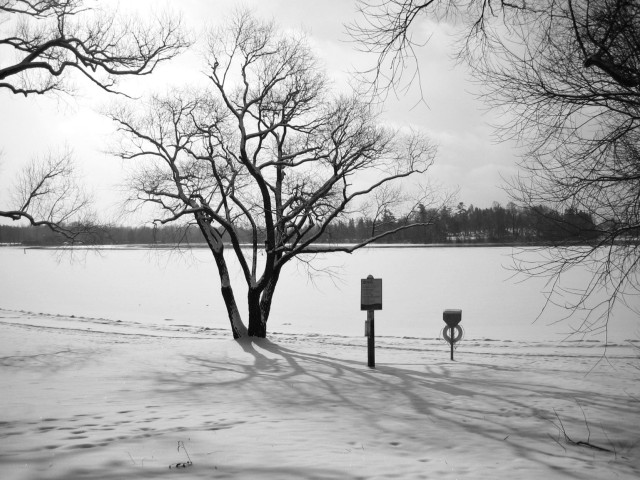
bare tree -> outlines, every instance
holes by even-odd
[[[577,224],[566,226],[574,230],[588,228],[592,241],[589,245],[557,244],[546,250],[546,259],[539,263],[519,263],[523,272],[534,275],[548,275],[557,297],[574,311],[587,311],[586,317],[579,330],[583,333],[606,329],[610,311],[616,301],[632,298],[639,289],[640,230],[640,3],[630,0],[544,0],[539,2],[474,0],[426,1],[401,0],[386,2],[364,0],[360,2],[363,18],[360,24],[350,26],[354,37],[368,49],[378,53],[378,60],[373,70],[380,78],[381,66],[390,61],[397,66],[382,87],[397,83],[406,72],[400,67],[412,54],[411,32],[417,18],[445,19],[458,24],[464,34],[459,45],[459,58],[470,64],[482,90],[482,97],[507,119],[498,132],[504,138],[515,138],[525,149],[521,175],[512,181],[509,189],[513,199],[544,214],[549,211],[576,212]],[[558,288],[560,276],[574,265],[587,265],[592,273],[591,281],[569,302],[568,293]],[[601,311],[587,302],[597,290],[607,292]],[[586,216],[593,222],[579,221]],[[573,217],[565,214],[563,222]]]
[[[496,50],[503,62],[476,68],[480,80],[491,79],[486,99],[495,107],[512,109],[514,120],[505,125],[504,134],[515,136],[526,148],[528,153],[521,165],[523,173],[511,182],[510,194],[519,203],[530,206],[545,206],[567,212],[583,212],[594,220],[593,242],[589,246],[556,245],[546,260],[536,265],[521,264],[526,273],[557,278],[574,265],[586,265],[592,273],[591,282],[567,304],[574,310],[586,312],[579,333],[606,330],[610,311],[618,299],[625,301],[637,295],[639,286],[640,227],[640,4],[625,0],[602,0],[585,2],[564,1],[555,3],[550,15],[532,13],[524,16],[530,29],[514,31],[510,41],[518,41],[527,47],[517,55],[503,43]],[[607,292],[600,309],[588,301],[598,290]],[[573,227],[581,228],[580,222],[571,222]],[[571,297],[567,291],[564,299]]]
[[[180,33],[180,21],[169,16],[157,19],[154,25],[146,25],[138,19],[117,19],[114,13],[87,5],[81,0],[0,0],[0,26],[6,24],[13,31],[0,33],[0,48],[10,55],[2,55],[6,59],[14,55],[17,60],[0,65],[0,89],[7,89],[16,94],[41,94],[65,89],[64,79],[68,71],[79,72],[103,90],[113,91],[118,77],[125,75],[148,75],[160,63],[173,57],[189,43]]]
[[[361,72],[374,93],[386,95],[390,89],[403,94],[414,84],[421,89],[421,72],[415,50],[425,46],[429,38],[429,33],[415,36],[417,28],[415,24],[427,19],[439,22],[447,22],[459,25],[461,31],[467,31],[466,39],[484,39],[487,23],[525,8],[533,8],[524,0],[390,0],[357,0],[358,19],[345,27],[359,49],[374,54],[376,59],[371,69]]]
[[[91,197],[82,189],[76,177],[71,153],[67,151],[60,154],[52,153],[43,158],[31,160],[17,176],[11,201],[17,207],[12,210],[0,211],[0,216],[14,220],[26,219],[33,226],[47,226],[53,231],[63,236],[71,243],[90,243],[92,236],[96,233],[97,223],[90,209]]]
[[[3,91],[26,95],[70,91],[65,81],[71,71],[79,72],[100,88],[114,93],[118,77],[146,75],[152,72],[159,63],[171,59],[189,44],[180,32],[180,20],[166,16],[156,19],[155,25],[145,25],[137,19],[123,20],[116,18],[115,14],[86,5],[82,0],[0,0],[0,50],[2,57],[0,64],[0,95]],[[74,168],[71,153],[65,152],[56,157],[51,154],[26,166],[21,172],[17,181],[12,210],[0,210],[0,216],[14,220],[26,219],[33,226],[44,225],[63,235],[71,242],[88,241],[96,227],[94,219],[88,213],[89,197],[79,188],[74,175]]]
[[[354,95],[334,96],[304,37],[280,33],[272,23],[263,23],[243,11],[211,35],[208,62],[208,75],[211,87],[209,92],[179,92],[151,98],[144,109],[119,106],[109,114],[124,134],[118,153],[124,160],[138,159],[137,170],[130,180],[133,201],[158,206],[157,223],[185,221],[197,224],[216,262],[233,335],[265,337],[273,295],[284,266],[296,257],[319,252],[351,252],[393,232],[389,231],[375,235],[356,246],[315,246],[332,221],[347,216],[356,206],[390,184],[424,173],[434,160],[435,148],[427,139],[416,133],[405,135],[378,126],[374,108]],[[248,327],[241,320],[227,264],[229,248],[240,265],[247,288]],[[427,223],[409,222],[395,231]],[[251,231],[248,239],[241,238],[242,228]]]

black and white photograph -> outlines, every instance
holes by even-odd
[[[236,479],[285,480],[640,479],[640,0],[0,0],[0,480]]]

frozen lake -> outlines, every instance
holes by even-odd
[[[465,338],[528,341],[562,340],[582,318],[558,322],[568,313],[557,307],[549,308],[538,318],[545,303],[545,279],[534,279],[523,282],[510,271],[512,249],[507,247],[368,248],[350,255],[334,254],[318,257],[313,265],[320,270],[311,275],[304,263],[291,263],[284,271],[277,289],[268,328],[270,332],[331,334],[361,336],[366,313],[359,310],[360,280],[370,274],[383,279],[383,310],[376,312],[376,335],[437,338],[443,326],[442,310],[452,308],[461,308]],[[226,311],[219,294],[219,280],[212,257],[204,248],[180,254],[172,251],[140,249],[124,249],[81,252],[71,260],[68,254],[61,257],[53,250],[0,247],[0,308],[165,325],[185,325],[227,329]],[[621,305],[613,313],[609,327],[609,342],[619,342],[640,337],[636,313]],[[574,271],[563,286],[585,279],[586,271]],[[236,287],[238,302],[243,307],[244,291]],[[604,340],[603,335],[590,335],[588,340]],[[240,276],[239,268],[232,263],[233,274]]]

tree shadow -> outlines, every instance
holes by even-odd
[[[427,429],[435,423],[456,435],[475,436],[481,441],[494,441],[502,445],[516,458],[528,459],[559,471],[568,478],[580,478],[581,474],[573,469],[559,467],[558,457],[570,457],[574,460],[594,459],[579,450],[564,450],[548,437],[555,432],[552,422],[554,405],[571,403],[577,398],[584,405],[602,408],[622,408],[624,414],[633,417],[638,411],[631,406],[624,407],[617,395],[594,396],[589,392],[565,385],[535,383],[524,376],[514,384],[512,376],[504,377],[500,371],[518,369],[486,364],[453,364],[446,362],[430,365],[403,364],[391,365],[379,364],[376,369],[370,369],[362,362],[345,357],[339,358],[322,351],[316,352],[294,348],[265,339],[247,339],[238,342],[249,362],[234,361],[222,364],[217,356],[189,355],[185,357],[188,374],[163,373],[157,379],[159,392],[190,396],[207,394],[210,390],[226,385],[240,386],[265,402],[286,409],[303,407],[317,411],[327,411],[339,407],[381,433],[411,435],[418,429]],[[274,387],[274,382],[285,382],[290,393],[282,396],[280,388]],[[233,372],[230,376],[220,379],[220,371]],[[583,420],[576,415],[574,420],[580,424]],[[493,408],[486,412],[487,404]],[[333,346],[331,352],[339,351]]]
[[[524,372],[529,359],[494,364],[489,355],[474,356],[474,362],[438,361],[432,351],[423,357],[416,348],[395,343],[390,346],[380,345],[380,357],[396,358],[397,364],[380,362],[375,370],[366,367],[366,348],[355,340],[318,338],[307,342],[278,337],[278,343],[265,339],[215,344],[230,351],[208,354],[201,349],[180,353],[170,370],[144,367],[147,378],[134,377],[142,386],[132,397],[128,385],[117,384],[109,393],[138,403],[114,406],[96,405],[84,413],[74,412],[85,435],[72,439],[62,431],[75,424],[70,416],[32,424],[0,422],[0,439],[10,443],[10,434],[40,436],[27,449],[9,448],[10,454],[0,454],[0,471],[10,471],[26,460],[47,478],[74,479],[156,478],[177,473],[168,469],[174,457],[163,460],[167,471],[130,464],[124,447],[150,452],[151,446],[170,443],[197,433],[200,449],[210,440],[245,438],[259,448],[263,447],[249,436],[256,434],[267,437],[289,429],[269,431],[275,420],[305,420],[312,416],[312,422],[348,420],[335,429],[354,429],[352,438],[385,439],[379,446],[388,449],[390,441],[408,439],[408,450],[421,441],[425,451],[435,455],[435,446],[452,450],[458,442],[472,447],[487,442],[499,451],[502,460],[521,459],[536,463],[564,478],[580,478],[588,467],[578,468],[596,460],[610,462],[613,473],[640,473],[640,469],[629,462],[612,462],[614,456],[557,445],[549,435],[558,433],[552,423],[557,405],[576,409],[573,419],[562,407],[561,412],[568,428],[583,424],[582,414],[575,405],[575,398],[586,408],[609,409],[624,418],[637,418],[637,403],[626,403],[613,393],[592,394],[580,383],[565,385],[528,378]],[[213,472],[213,457],[204,457],[203,450],[193,456],[194,465],[183,472],[190,478],[274,478],[354,479],[359,478],[336,465],[285,466],[253,463],[241,470],[237,464],[220,462]],[[109,458],[119,458],[110,466],[77,466],[79,461],[98,459],[102,448],[108,449]],[[254,414],[264,405],[273,410],[259,417]],[[48,469],[53,454],[60,474]],[[238,427],[244,430],[229,431],[230,437],[223,437],[219,431]],[[355,360],[353,348],[362,348],[362,359]],[[317,435],[301,448],[316,447]],[[240,443],[232,447],[245,454],[246,445]],[[40,432],[56,425],[57,433]],[[41,439],[54,434],[53,441]],[[45,451],[54,443],[57,449]]]

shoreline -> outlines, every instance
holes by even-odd
[[[0,248],[13,248],[29,250],[146,250],[201,249],[208,249],[207,243],[197,244],[116,244],[92,245],[34,245],[12,244],[0,244]],[[556,248],[552,246],[539,243],[481,243],[477,242],[465,243],[454,243],[414,244],[370,244],[360,249],[385,249],[389,248],[408,249],[435,248],[470,248],[468,247],[480,248],[484,247],[489,248],[505,247],[518,248]],[[357,244],[313,244],[312,246],[320,251],[324,246],[328,250],[337,246],[352,246]],[[253,248],[251,244],[241,244],[241,249],[249,249]],[[572,247],[581,246],[587,247],[590,245],[584,244],[571,244]],[[233,244],[225,243],[224,248],[233,248]],[[314,251],[309,254],[322,253],[323,252]]]
[[[160,337],[170,337],[175,336],[201,338],[219,337],[232,340],[231,329],[224,327],[213,327],[190,324],[135,322],[125,320],[54,313],[40,312],[5,308],[0,305],[0,324],[14,324],[5,320],[12,318],[23,319],[32,318],[36,323],[26,325],[63,331],[65,330],[101,332],[106,334],[113,333],[115,329],[135,329],[141,331],[140,335]],[[519,348],[523,347],[553,349],[612,349],[616,348],[629,349],[639,349],[637,357],[640,358],[640,338],[629,338],[619,342],[605,343],[601,340],[585,338],[566,338],[526,340],[479,337],[469,338],[464,337],[455,349],[463,349],[473,346],[476,354],[478,348],[495,346]],[[406,335],[392,335],[376,334],[376,340],[379,348],[385,348],[390,345],[397,349],[404,341],[406,348],[431,348],[437,346],[448,351],[448,346],[441,337]],[[275,330],[267,332],[267,341],[272,337],[286,339],[291,338],[302,340],[330,342],[346,341],[366,344],[366,337],[329,332],[280,331]],[[601,357],[600,352],[585,357]],[[625,358],[636,358],[635,355],[624,354]]]

